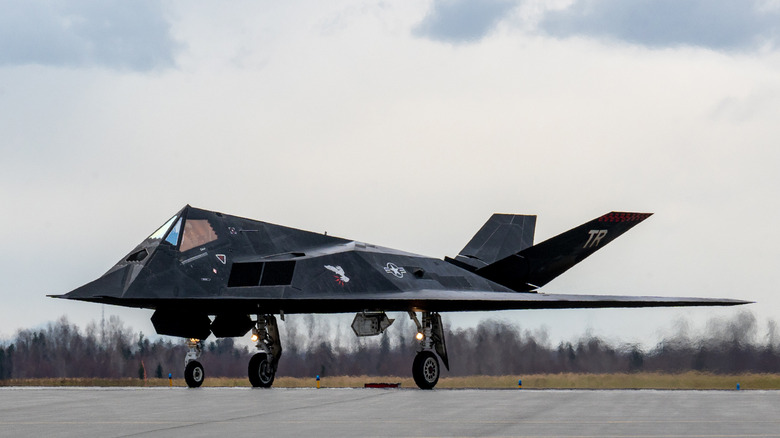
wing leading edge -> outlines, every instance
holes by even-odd
[[[474,291],[453,293],[445,291],[434,291],[417,292],[409,295],[417,295],[415,300],[422,306],[420,310],[441,311],[500,310],[588,308],[617,308],[662,307],[719,306],[730,306],[752,303],[748,301],[730,299],[685,297],[637,296],[607,295],[583,295],[561,294],[485,292]],[[395,294],[395,299],[401,299],[403,294]]]
[[[284,288],[271,295],[223,298],[218,297],[142,299],[114,299],[110,297],[96,297],[82,300],[113,304],[114,300],[120,305],[147,308],[162,308],[177,307],[213,314],[226,312],[251,313],[261,308],[263,312],[306,313],[348,313],[368,310],[395,311],[418,311],[439,312],[515,310],[532,309],[623,308],[656,307],[729,306],[753,303],[749,301],[721,298],[601,295],[587,295],[470,291],[424,290],[404,292],[392,291],[371,293],[369,297],[331,293],[320,294],[316,298],[301,295],[292,288]]]

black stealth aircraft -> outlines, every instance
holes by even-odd
[[[100,278],[57,298],[62,298],[156,310],[151,319],[158,334],[189,338],[189,349],[185,359],[185,377],[189,387],[201,386],[206,373],[198,361],[203,340],[212,334],[217,337],[241,337],[251,330],[259,352],[249,360],[249,380],[254,387],[271,387],[282,351],[275,314],[308,313],[356,313],[352,327],[357,336],[380,335],[393,322],[384,312],[391,311],[407,312],[417,326],[418,351],[411,370],[418,387],[428,390],[436,385],[440,372],[439,358],[449,368],[440,312],[521,309],[692,306],[722,306],[748,303],[732,299],[544,294],[537,290],[640,222],[651,214],[612,212],[538,244],[533,244],[536,216],[494,214],[455,258],[436,259],[364,243],[185,206]]]

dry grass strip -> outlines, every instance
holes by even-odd
[[[738,382],[742,389],[780,390],[780,374],[751,374],[725,375],[697,372],[686,372],[677,374],[649,373],[603,374],[577,374],[573,373],[553,374],[531,374],[523,376],[485,376],[445,377],[440,380],[436,388],[518,388],[518,379],[522,379],[523,388],[530,389],[672,389],[691,390],[714,389],[735,389]],[[41,379],[13,379],[0,381],[0,386],[32,386],[55,387],[63,386],[80,387],[118,387],[169,386],[169,379],[149,379],[145,381],[138,379],[53,378]],[[351,388],[362,387],[366,383],[401,383],[401,388],[414,388],[415,384],[410,377],[388,376],[384,377],[364,376],[331,376],[320,379],[321,388]],[[274,387],[291,388],[317,387],[315,378],[278,377],[274,383]],[[249,387],[248,379],[244,378],[207,377],[204,387]],[[184,379],[173,379],[173,386],[179,387],[186,386]]]

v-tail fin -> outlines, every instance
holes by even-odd
[[[536,216],[528,215],[493,214],[489,219],[454,259],[447,258],[448,261],[473,271],[487,266],[493,263],[532,246],[535,232]]]
[[[517,291],[532,291],[548,283],[610,242],[650,216],[653,213],[611,212],[545,241],[512,254],[476,270],[476,274]]]

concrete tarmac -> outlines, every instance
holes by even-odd
[[[42,388],[0,387],[0,436],[72,437],[77,436],[124,437],[139,436],[182,437],[294,436],[299,437],[478,436],[507,437],[780,437],[780,391],[529,390],[525,389],[501,390],[335,389],[167,388]]]

